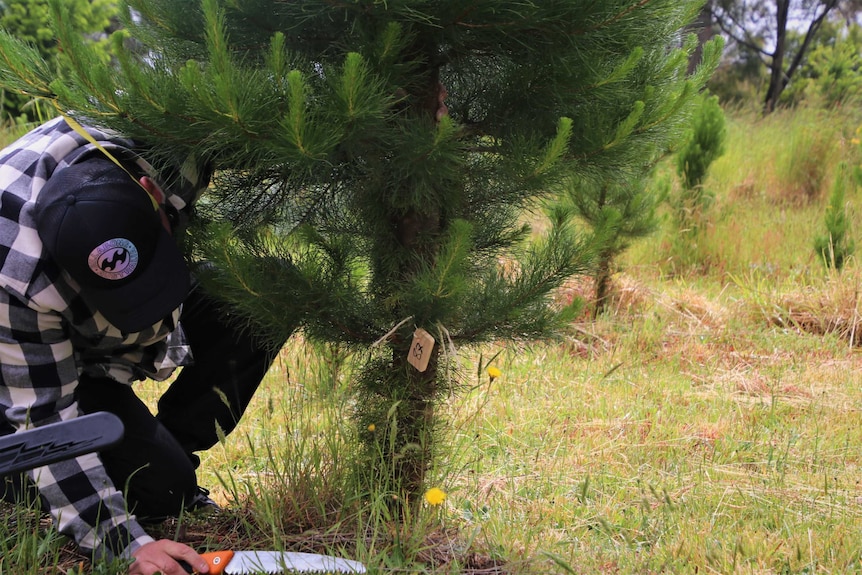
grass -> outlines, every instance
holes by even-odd
[[[160,533],[205,549],[224,546],[324,551],[360,558],[375,573],[616,573],[718,573],[773,574],[862,573],[862,451],[859,298],[862,270],[853,260],[840,275],[824,271],[811,245],[821,226],[833,166],[842,160],[858,165],[858,151],[850,142],[857,120],[806,111],[758,120],[741,116],[731,120],[728,152],[715,166],[707,185],[717,193],[712,219],[698,249],[699,265],[685,271],[668,265],[667,238],[660,232],[634,245],[621,260],[609,313],[594,322],[576,324],[557,342],[460,350],[461,367],[468,375],[468,390],[447,402],[447,448],[433,472],[435,483],[449,494],[444,504],[397,521],[388,514],[387,493],[358,493],[349,447],[356,432],[349,423],[351,360],[296,339],[284,350],[236,432],[202,456],[200,480],[228,510],[213,519],[191,517],[162,525]],[[4,508],[0,530],[0,572],[22,574],[108,572],[109,567],[89,564],[45,524],[21,508]],[[140,389],[153,403],[165,384],[146,383]],[[503,375],[491,382],[484,370],[490,358]],[[568,293],[589,295],[589,284],[575,280]],[[859,201],[858,191],[848,191],[851,213]]]

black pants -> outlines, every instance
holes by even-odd
[[[248,335],[223,319],[223,311],[196,286],[184,303],[181,321],[195,359],[195,364],[184,368],[158,402],[158,413],[154,416],[147,407],[134,393],[133,388],[106,378],[81,377],[75,394],[82,413],[106,411],[116,414],[125,424],[124,438],[118,446],[100,453],[105,469],[117,488],[125,492],[130,509],[140,517],[162,517],[178,514],[197,492],[196,469],[200,460],[193,452],[210,448],[218,442],[219,429],[226,435],[234,429],[272,362],[273,354]]]

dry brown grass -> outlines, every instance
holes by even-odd
[[[775,325],[817,335],[834,335],[854,346],[862,345],[862,317],[859,312],[860,287],[862,279],[858,270],[847,270],[846,274],[831,274],[824,282],[808,286],[786,293],[777,295],[776,301],[770,306],[769,311],[764,310],[765,319]]]

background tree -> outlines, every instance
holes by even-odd
[[[719,104],[717,97],[704,94],[701,98],[686,138],[676,157],[677,172],[682,181],[683,187],[687,190],[694,190],[701,188],[712,163],[724,153],[727,133],[725,115]]]
[[[804,62],[819,31],[831,14],[852,15],[858,10],[858,2],[837,0],[711,0],[708,6],[713,21],[727,38],[732,48],[757,55],[768,71],[767,87],[763,96],[763,108],[766,113],[773,111],[778,103],[783,91]],[[792,41],[797,36],[799,41]]]
[[[713,19],[713,12],[708,0],[703,6],[696,20],[689,25],[689,31],[697,35],[698,39],[698,46],[692,54],[689,62],[688,73],[693,73],[701,63],[702,59],[702,47],[712,39],[716,35],[718,31]]]
[[[55,66],[58,47],[52,24],[51,12],[47,0],[1,0],[0,5],[0,28],[35,47],[39,53],[50,65]],[[89,40],[106,45],[107,41],[104,32],[111,24],[111,18],[116,17],[118,9],[116,0],[67,0],[71,26]],[[31,99],[15,94],[2,93],[0,97],[0,120],[5,116],[24,121],[32,121],[38,117],[38,111],[26,107]],[[105,64],[108,58],[107,50],[104,55]]]
[[[685,266],[690,265],[700,259],[698,243],[701,239],[705,224],[708,220],[708,213],[714,201],[714,194],[703,185],[711,164],[724,153],[727,134],[725,115],[716,96],[702,94],[688,133],[675,158],[676,170],[680,180],[680,188],[677,194],[668,194],[672,207],[674,230],[672,248],[677,262]]]
[[[813,49],[798,75],[797,79],[785,92],[788,101],[795,102],[808,101],[827,108],[835,108],[851,106],[857,102],[862,94],[862,28],[854,23],[841,30],[830,30],[830,34],[824,35]]]
[[[824,219],[825,234],[816,236],[814,240],[814,249],[826,267],[840,271],[855,251],[855,243],[851,234],[850,218],[845,204],[846,188],[852,181],[846,164],[842,162],[837,169]]]
[[[569,192],[569,199],[575,207],[578,215],[599,234],[599,246],[593,274],[595,290],[594,320],[606,310],[610,293],[615,260],[628,248],[633,240],[651,234],[658,226],[660,221],[656,213],[657,208],[663,199],[663,194],[650,187],[651,177],[647,171],[639,177],[633,177],[626,181],[611,179],[598,183],[591,181],[589,185],[573,187]]]
[[[63,1],[52,0],[59,38],[73,73],[55,80],[34,51],[0,35],[0,48],[7,56],[0,84],[40,97],[151,144],[151,160],[159,167],[206,162],[217,168],[215,180],[189,248],[193,255],[216,263],[202,279],[260,334],[284,338],[300,326],[309,338],[345,345],[364,360],[357,381],[356,419],[375,489],[390,488],[406,496],[420,491],[435,453],[436,403],[459,386],[451,353],[460,346],[493,340],[544,338],[566,324],[573,310],[552,308],[550,295],[565,279],[588,268],[597,246],[577,233],[570,211],[553,209],[542,234],[531,235],[524,214],[578,180],[598,182],[638,175],[681,134],[691,105],[716,63],[721,47],[708,44],[703,65],[691,76],[685,72],[696,38],[683,39],[680,30],[696,16],[702,4],[696,0],[574,0],[534,3],[511,0],[302,1],[246,0],[130,0],[140,18],[125,17],[126,31],[113,36],[119,69],[107,70],[73,30]],[[438,118],[440,81],[449,89],[449,115]],[[123,48],[129,35],[151,50],[142,57]]]

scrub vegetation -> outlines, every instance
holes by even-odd
[[[862,484],[858,483],[862,452],[859,302],[862,271],[852,254],[840,270],[824,264],[813,243],[822,230],[840,163],[859,166],[858,117],[804,108],[760,117],[728,112],[726,153],[715,161],[704,184],[715,195],[709,218],[687,267],[672,261],[676,252],[672,205],[659,208],[660,229],[636,241],[617,261],[606,311],[594,319],[586,310],[561,339],[520,347],[498,344],[455,350],[466,387],[445,404],[444,451],[429,474],[436,490],[420,505],[390,506],[387,491],[366,493],[357,473],[351,387],[357,360],[334,346],[312,345],[296,335],[280,356],[237,431],[202,458],[200,481],[226,509],[215,517],[191,516],[159,526],[162,533],[200,548],[267,548],[327,552],[361,559],[376,573],[849,573],[862,571]],[[5,506],[0,524],[0,573],[110,573],[119,566],[91,565],[31,509]],[[593,298],[592,280],[585,276],[569,282],[556,296],[562,306],[575,297]],[[857,236],[858,185],[844,187],[850,239]],[[146,383],[142,392],[154,403],[164,384]],[[369,424],[368,434],[385,427]],[[393,508],[410,516],[392,517]]]

